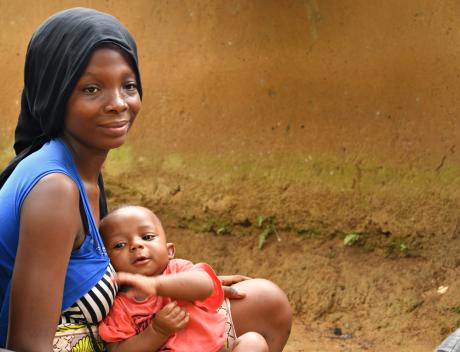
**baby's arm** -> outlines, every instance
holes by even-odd
[[[192,301],[205,299],[211,295],[214,289],[214,284],[209,274],[203,271],[191,271],[187,272],[173,274],[157,276],[155,277],[156,295],[167,297],[178,300]]]
[[[123,341],[119,342],[107,343],[108,352],[149,352],[159,350],[166,342],[171,335],[180,330],[189,322],[189,314],[182,308],[178,306],[176,302],[171,302],[157,312],[151,324],[143,331],[139,334],[131,337]]]
[[[126,273],[118,273],[116,280],[119,284],[125,284],[133,286],[144,294],[162,296],[177,300],[193,301],[198,300],[204,300],[212,294],[214,289],[214,283],[209,274],[204,271],[195,270],[167,275],[161,275],[153,277],[146,277],[141,275]]]

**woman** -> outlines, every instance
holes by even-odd
[[[136,44],[127,29],[112,16],[91,9],[73,8],[56,14],[45,21],[33,35],[27,50],[24,83],[19,120],[16,132],[15,149],[18,155],[0,176],[0,221],[2,228],[0,239],[0,346],[20,351],[44,351],[70,348],[62,344],[91,340],[94,349],[98,350],[96,324],[107,314],[117,290],[111,279],[113,272],[98,231],[99,219],[106,213],[105,196],[100,171],[109,151],[123,144],[141,106],[142,89],[138,66]],[[258,331],[266,337],[272,351],[281,351],[289,335],[291,313],[286,297],[276,286],[267,281],[262,285],[247,279],[242,286],[248,296],[235,304],[234,318],[238,320],[238,311],[245,308],[253,311],[254,320],[243,325],[243,329]],[[244,277],[233,276],[222,278],[227,285],[242,281]],[[269,313],[275,305],[279,313],[275,318]]]

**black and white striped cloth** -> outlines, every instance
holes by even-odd
[[[83,323],[96,324],[103,320],[107,315],[112,305],[118,289],[118,285],[113,282],[112,279],[114,277],[115,271],[110,263],[106,272],[100,281],[86,294],[82,297],[69,308],[61,313],[59,324],[64,324],[71,323],[78,324]]]

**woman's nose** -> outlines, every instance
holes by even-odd
[[[104,110],[108,113],[112,112],[116,113],[120,113],[124,111],[128,108],[128,105],[126,101],[126,98],[123,93],[120,89],[116,89],[112,91],[111,91],[107,99],[107,101]]]

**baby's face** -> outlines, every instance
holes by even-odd
[[[100,229],[105,245],[111,261],[116,271],[140,274],[149,276],[160,275],[166,267],[170,259],[174,258],[174,247],[172,243],[167,243],[165,234],[161,224],[151,211],[145,208],[136,206],[127,206],[119,209],[110,214],[102,221]]]

